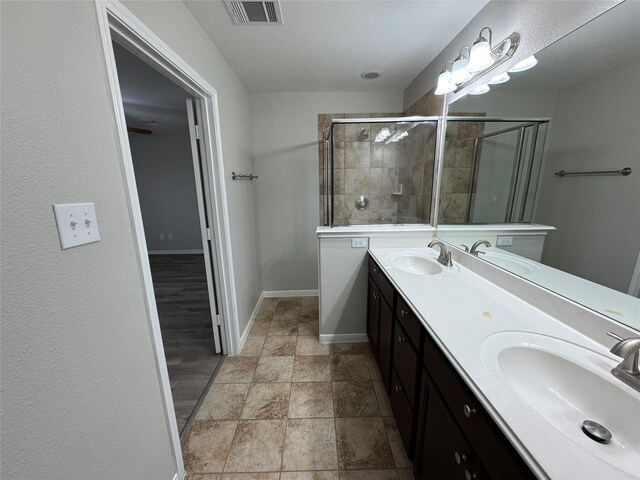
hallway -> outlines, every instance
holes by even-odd
[[[253,473],[258,474],[245,477],[269,480],[317,479],[326,480],[351,479],[384,480],[412,478],[411,462],[407,459],[378,371],[367,343],[321,345],[318,341],[318,297],[297,298],[268,298],[264,300],[241,355],[226,358],[183,443],[183,455],[189,480],[216,480],[222,474]]]

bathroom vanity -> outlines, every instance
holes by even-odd
[[[436,262],[436,251],[424,248],[371,248],[368,259],[367,334],[390,398],[393,412],[408,455],[413,460],[416,479],[426,479],[638,478],[640,435],[640,394],[617,380],[610,372],[620,360],[595,341],[529,305],[456,262],[453,267],[445,267]],[[601,422],[613,431],[614,438],[609,445],[598,444],[580,430],[582,421],[591,419]],[[588,389],[591,398],[580,398]],[[456,251],[457,259],[467,255]]]

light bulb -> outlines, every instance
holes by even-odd
[[[521,72],[527,70],[531,68],[537,64],[537,59],[532,55],[519,62],[514,66],[507,71],[513,73]]]
[[[434,93],[437,95],[441,95],[452,92],[456,89],[456,85],[450,82],[451,76],[451,71],[444,69],[441,73],[438,78],[438,84],[436,89]]]
[[[488,84],[484,84],[477,87],[468,94],[473,95],[480,95],[486,93],[490,91],[490,88]]]
[[[478,72],[492,65],[494,62],[489,42],[483,37],[479,37],[471,48],[467,70],[472,73]]]
[[[507,72],[504,72],[492,78],[488,83],[490,85],[494,85],[504,83],[510,80],[510,78]]]
[[[452,73],[451,77],[450,82],[456,84],[464,83],[472,78],[472,76],[468,69],[469,60],[461,54],[456,59],[452,67]]]

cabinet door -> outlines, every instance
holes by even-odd
[[[369,276],[368,281],[367,312],[367,333],[373,353],[376,358],[378,357],[379,333],[379,322],[381,298],[380,293],[376,285]]]
[[[424,480],[452,480],[470,478],[478,479],[485,478],[478,469],[473,466],[471,449],[468,445],[440,395],[423,372],[421,403],[421,412],[417,438],[418,443],[417,448],[415,469],[417,478]]]
[[[377,356],[382,378],[388,391],[390,382],[393,339],[393,313],[391,307],[383,299],[380,303],[379,324],[379,339],[378,354]]]

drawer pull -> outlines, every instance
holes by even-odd
[[[467,463],[467,456],[464,454],[460,454],[460,453],[456,451],[454,454],[455,462],[459,465],[461,465],[461,463]]]
[[[377,300],[379,297],[379,295],[375,292],[373,292],[373,298]]]
[[[407,338],[401,335],[399,335],[398,338],[398,343],[402,343],[406,341],[407,339]]]
[[[473,472],[468,471],[470,470],[465,470],[465,479],[468,480],[474,480],[478,479],[478,477],[477,473]]]
[[[395,385],[394,389],[397,393],[398,392],[402,391],[402,387],[398,385]]]
[[[409,315],[409,312],[404,310],[405,309],[401,309],[401,317],[405,317],[405,316]]]
[[[375,273],[379,272],[378,271],[378,270],[375,266],[373,269],[374,274]]]
[[[475,407],[468,405],[465,404],[463,407],[463,412],[466,418],[467,417],[468,418],[473,414],[477,413]]]

